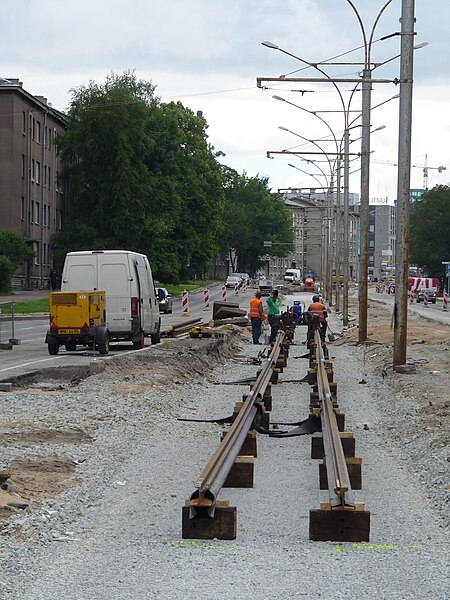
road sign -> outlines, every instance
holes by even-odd
[[[272,241],[264,241],[263,243],[264,247],[272,247]]]
[[[445,275],[448,279],[450,276],[450,264],[446,264],[445,267]]]

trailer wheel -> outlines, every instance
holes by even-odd
[[[59,350],[59,345],[56,343],[49,343],[48,346],[48,351],[50,355],[57,355]]]
[[[103,343],[99,343],[98,346],[98,350],[100,354],[104,355],[108,354],[109,350],[109,344],[110,340],[109,338],[109,334],[108,331],[105,335],[105,339]]]

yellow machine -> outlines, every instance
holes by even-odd
[[[109,332],[106,326],[106,303],[104,291],[66,291],[64,292],[50,292],[49,297],[50,319],[50,327],[47,333],[45,341],[48,346],[49,354],[54,355],[58,354],[60,345],[64,345],[67,351],[75,351],[77,344],[97,348],[100,354],[107,354],[109,350]]]

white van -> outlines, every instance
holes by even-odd
[[[150,336],[152,344],[160,343],[160,324],[159,307],[149,261],[145,255],[125,250],[94,250],[88,251],[71,252],[66,255],[62,276],[61,290],[104,290],[106,294],[106,320],[111,339],[124,340],[131,340],[135,349],[144,348],[144,337]]]
[[[284,280],[294,284],[295,283],[300,283],[301,281],[301,270],[299,269],[287,269],[284,275]]]

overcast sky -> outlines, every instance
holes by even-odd
[[[327,170],[326,164],[320,163],[318,168],[295,157],[266,158],[267,150],[297,149],[304,140],[278,128],[282,126],[309,139],[325,138],[329,133],[327,127],[317,118],[307,112],[321,110],[339,111],[341,106],[338,94],[330,83],[268,83],[265,89],[256,89],[257,76],[276,77],[283,75],[314,77],[320,74],[312,68],[293,73],[304,66],[299,60],[260,45],[265,39],[309,62],[323,61],[363,45],[359,23],[347,0],[99,0],[0,0],[0,65],[0,78],[17,77],[31,94],[44,96],[57,108],[67,110],[71,98],[70,89],[92,81],[103,82],[110,71],[119,74],[132,68],[140,79],[152,80],[162,101],[179,100],[194,111],[201,110],[209,125],[210,144],[227,155],[221,161],[242,174],[268,176],[272,189],[318,185],[315,179],[287,165],[291,163],[325,181],[319,170]],[[450,182],[450,0],[416,0],[416,43],[429,42],[427,47],[415,50],[412,164],[423,165],[427,154],[429,169],[429,187]],[[397,156],[398,122],[398,99],[372,110],[372,128],[387,126],[371,136],[373,160],[396,162]],[[380,37],[400,31],[401,0],[393,0],[379,21],[372,47],[372,61],[382,62],[399,54],[400,36],[378,42]],[[396,166],[373,162],[371,168],[371,197],[396,197]],[[354,0],[369,36],[374,20],[387,0]],[[395,84],[374,84],[372,99],[373,107],[399,93]],[[393,79],[399,76],[399,62],[397,58],[374,71],[373,78]],[[362,67],[355,65],[327,67],[329,75],[355,77]],[[321,113],[340,139],[343,127],[342,113]],[[411,187],[423,187],[423,170],[418,166],[411,169]],[[340,62],[361,62],[364,53],[361,49],[339,58]],[[359,175],[357,171],[351,178],[351,192],[359,192]],[[355,93],[351,109],[361,109],[361,93]],[[351,84],[341,84],[343,97],[348,101]],[[272,99],[278,95],[306,110]],[[329,141],[319,142],[324,149],[333,150]],[[360,130],[355,128],[350,138],[357,140]],[[441,174],[434,168],[442,165],[449,169]],[[356,153],[360,142],[356,140],[351,147]]]

